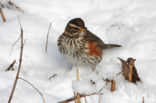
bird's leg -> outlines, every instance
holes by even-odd
[[[96,67],[96,65],[92,65],[92,71],[95,71]]]
[[[76,72],[77,76],[76,77],[78,78],[76,78],[79,82],[79,73],[78,68],[76,63],[76,68],[77,74]]]
[[[77,100],[76,98],[77,103],[81,103],[80,98],[80,94],[77,92],[76,96]],[[77,67],[77,63],[76,65],[77,74],[76,72],[77,76],[76,78],[78,82],[80,80],[79,77],[79,72]]]

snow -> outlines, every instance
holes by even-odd
[[[0,16],[0,91],[0,103],[7,103],[13,84],[17,71],[19,61],[20,42],[17,43],[14,48],[11,56],[9,56],[12,44],[17,40],[20,34],[20,28],[17,16],[18,14],[24,31],[24,37],[26,41],[24,48],[23,60],[20,75],[20,77],[24,78],[29,81],[41,91],[47,103],[55,103],[64,100],[73,96],[73,91],[88,94],[93,92],[97,92],[106,84],[101,78],[107,78],[112,79],[113,76],[116,81],[116,90],[112,93],[110,90],[110,83],[102,91],[103,95],[100,97],[99,95],[95,95],[87,97],[88,103],[98,103],[100,98],[101,103],[142,103],[142,97],[145,97],[145,103],[156,103],[156,69],[155,71],[156,63],[156,17],[156,0],[78,0],[51,0],[53,1],[45,0],[10,0],[24,10],[24,14],[16,9],[7,4],[8,0],[2,0],[0,1],[4,6],[3,11],[6,18],[7,22],[3,23]],[[80,75],[80,81],[76,81],[76,67],[67,62],[58,51],[57,46],[57,38],[63,32],[68,21],[79,16],[84,20],[86,25],[89,30],[101,38],[106,43],[114,43],[122,45],[122,48],[116,48],[104,51],[103,61],[98,65],[95,72],[92,72],[91,68],[87,67],[78,67]],[[18,81],[15,93],[13,97],[12,103],[43,103],[42,99],[38,93],[30,86],[23,81],[19,80]],[[122,75],[114,76],[121,71],[121,64],[117,57],[125,59],[132,57],[136,59],[135,64],[139,75],[142,80],[142,83],[137,83],[137,85],[130,83],[124,79]],[[50,31],[49,40],[48,53],[45,52],[45,46],[46,36],[50,22],[52,22],[52,26]],[[15,70],[6,72],[5,69],[12,63],[15,58],[17,62],[14,66]],[[50,79],[48,78],[56,73],[56,77]],[[95,81],[94,86],[89,80]]]

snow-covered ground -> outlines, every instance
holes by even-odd
[[[124,79],[122,75],[115,77],[117,83],[115,92],[111,93],[108,85],[102,90],[103,96],[95,95],[87,97],[88,103],[98,103],[100,98],[101,103],[142,103],[142,97],[145,97],[145,103],[156,103],[156,28],[156,0],[10,0],[13,2],[24,10],[24,14],[17,10],[7,5],[7,0],[0,0],[0,1],[5,7],[3,11],[5,15],[7,22],[3,23],[0,17],[0,103],[7,103],[17,71],[20,47],[20,41],[15,46],[11,56],[9,56],[12,44],[17,40],[20,34],[20,27],[18,21],[17,15],[19,15],[24,32],[24,38],[27,39],[26,43],[24,47],[23,62],[20,74],[20,76],[34,84],[42,93],[47,103],[55,103],[73,96],[73,89],[78,92],[87,94],[98,91],[106,84],[101,78],[111,78],[121,71],[121,64],[117,57],[125,59],[132,57],[136,59],[135,65],[142,80],[142,83],[137,83],[137,85],[130,83]],[[76,67],[67,62],[60,54],[57,48],[57,38],[63,32],[68,21],[76,17],[81,17],[85,22],[88,29],[94,33],[107,43],[114,43],[122,45],[122,48],[108,50],[104,51],[103,61],[96,67],[96,72],[92,72],[90,67],[78,67],[80,75],[80,82],[76,82]],[[43,103],[41,97],[34,89],[24,82],[19,79],[16,88],[12,103]],[[49,39],[48,53],[45,53],[45,45],[46,37],[50,21],[52,25],[50,32]],[[5,72],[5,69],[12,63],[15,58],[17,62],[14,67],[14,71]],[[50,79],[48,78],[56,73],[58,75],[54,78]],[[89,80],[95,81],[95,85],[93,85]],[[83,97],[81,101],[84,101]]]

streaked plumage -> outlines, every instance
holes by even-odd
[[[74,64],[79,64],[90,65],[94,66],[98,64],[102,59],[102,54],[103,56],[102,50],[114,47],[121,47],[120,45],[112,44],[106,44],[98,37],[89,31],[85,26],[84,21],[80,18],[77,18],[73,19],[68,23],[64,32],[59,38],[58,41],[58,48],[62,55],[70,62]]]

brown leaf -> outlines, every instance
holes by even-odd
[[[128,60],[126,61],[120,58],[117,58],[121,61],[122,65],[122,73],[125,79],[125,80],[129,80],[131,82],[136,83],[136,81],[141,81],[141,80],[137,72],[137,70],[134,64],[134,63],[136,59],[130,58],[126,59]]]

